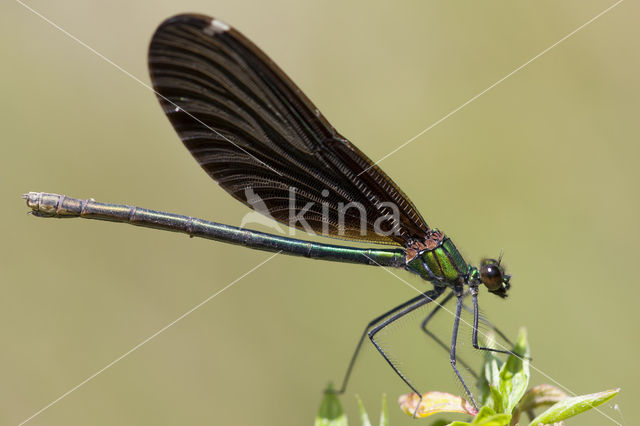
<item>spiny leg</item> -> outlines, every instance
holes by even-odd
[[[379,344],[375,341],[375,335],[392,323],[413,311],[437,299],[444,291],[446,287],[435,287],[435,288],[426,292],[414,303],[410,304],[399,312],[394,314],[368,331],[367,335],[368,335],[371,341],[387,363],[390,365],[393,370],[416,394],[421,395],[421,393],[417,390],[394,364]]]
[[[423,332],[429,336],[434,341],[443,349],[448,352],[451,348],[443,342],[440,338],[430,331],[427,327],[428,323],[434,318],[435,314],[443,309],[445,304],[451,300],[455,294],[452,290],[450,293],[446,295],[444,299],[428,314],[421,324],[421,328]],[[474,379],[478,379],[478,375],[472,369],[469,364],[462,359],[459,359],[460,363],[464,366],[464,368],[471,372]],[[467,293],[463,296],[466,297]]]
[[[441,308],[453,298],[454,293],[453,291],[448,294],[442,302],[427,315],[421,326],[424,332],[429,335],[448,351],[450,349],[441,340],[427,329],[427,324]],[[493,331],[510,346],[513,347],[513,344],[509,338],[496,326],[486,318],[479,314],[479,323],[481,322],[491,329]],[[473,315],[473,308],[463,303],[463,309]],[[463,297],[465,298],[472,293],[465,291]]]
[[[478,341],[478,331],[479,313],[477,297],[478,295],[478,287],[470,287],[470,292],[472,297],[473,307],[473,315],[474,319],[472,335],[472,344],[475,349],[511,355],[514,355],[519,357],[521,356],[509,350],[502,350],[479,346]],[[501,337],[505,336],[501,333],[500,333]],[[497,330],[496,327],[492,329]],[[507,338],[504,339],[509,342]]]
[[[514,346],[513,342],[496,326],[490,321],[479,313],[478,318],[479,316],[478,326],[481,322],[488,327],[488,328],[494,332],[511,347]],[[470,307],[463,303],[463,309],[469,313],[473,314],[473,307]],[[465,292],[465,297],[471,293]]]
[[[345,391],[357,358],[359,354],[365,338],[371,328],[385,318],[415,303],[428,297],[430,297],[429,294],[432,290],[430,290],[411,299],[395,307],[370,321],[366,326],[359,340],[355,350],[352,356],[340,388],[335,392],[341,395]]]
[[[452,290],[426,317],[421,324],[421,329],[442,348],[446,351],[450,351],[450,346],[446,345],[442,340],[427,328],[429,322],[435,317],[436,313],[442,310],[446,304],[452,299],[455,294]],[[476,334],[479,329],[479,323],[482,322],[504,340],[509,346],[513,347],[513,344],[510,340],[501,330],[488,320],[479,315],[479,308],[478,310],[478,319],[474,328]],[[456,360],[465,367],[475,379],[479,379],[477,374],[464,359],[460,358]],[[462,309],[474,315],[474,308],[463,303]],[[472,293],[468,291],[464,291],[463,298],[465,298]],[[483,350],[478,344],[477,348],[474,344],[474,348]]]
[[[477,403],[456,366],[456,347],[459,324],[464,295],[462,287],[454,289],[457,300],[454,321],[450,351],[450,361],[455,373],[458,377],[472,403],[477,410],[478,408]]]
[[[450,301],[454,295],[454,292],[452,291],[430,312],[423,321],[421,325],[421,327],[427,334],[431,334],[427,329],[426,327],[428,323],[435,315],[438,312],[442,309],[444,305]]]

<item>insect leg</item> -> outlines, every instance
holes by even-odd
[[[435,287],[435,288],[426,292],[414,303],[405,304],[406,307],[399,312],[396,313],[376,325],[367,332],[367,334],[373,344],[382,356],[386,362],[390,365],[393,370],[413,391],[419,395],[421,394],[410,382],[398,368],[394,364],[389,357],[375,339],[375,335],[393,322],[403,317],[413,311],[433,301],[443,293],[446,287]]]
[[[427,328],[428,323],[434,318],[435,314],[443,309],[445,304],[449,302],[455,294],[452,290],[432,311],[431,310],[421,324],[421,328],[423,332],[429,336],[432,340],[436,342],[439,347],[448,352],[451,347],[444,342]],[[478,379],[478,375],[465,360],[461,358],[457,360],[462,364],[465,369],[467,369],[474,378],[474,379]],[[464,298],[469,294],[465,293]],[[466,306],[463,306],[466,310]]]
[[[425,292],[395,307],[370,321],[366,326],[358,342],[350,361],[341,386],[336,393],[341,394],[345,392],[351,374],[356,361],[359,354],[365,338],[371,328],[387,317],[417,302],[426,298],[429,292]]]
[[[511,347],[514,346],[513,342],[496,326],[479,312],[478,319],[478,327],[482,323],[494,332]],[[463,303],[463,309],[469,313],[473,314],[473,307],[469,307],[469,306]],[[465,293],[465,298],[468,294],[470,293]]]
[[[478,341],[478,331],[479,313],[477,297],[478,295],[478,287],[471,287],[470,290],[472,298],[473,304],[473,315],[474,319],[472,337],[472,344],[475,349],[482,350],[511,355],[514,355],[519,357],[521,356],[509,350],[502,350],[479,346]],[[503,337],[505,336],[501,333],[498,333]],[[495,330],[498,329],[491,327]]]
[[[453,330],[452,335],[452,339],[450,349],[450,361],[455,373],[458,377],[466,392],[470,400],[475,407],[478,408],[474,398],[456,366],[456,347],[458,331],[462,306],[463,304],[464,292],[462,288],[458,288],[454,290],[457,298],[456,309],[455,313]]]

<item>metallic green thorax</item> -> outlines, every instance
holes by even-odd
[[[423,278],[435,284],[454,285],[466,282],[475,268],[470,267],[466,262],[451,240],[451,239],[436,230],[434,236],[425,247],[421,247],[413,253],[409,249],[407,252],[407,269],[419,275]]]

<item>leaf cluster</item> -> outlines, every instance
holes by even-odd
[[[529,348],[525,331],[521,330],[516,343],[506,361],[502,361],[491,352],[486,352],[479,385],[479,400],[482,406],[479,410],[459,396],[441,392],[429,392],[422,395],[412,394],[402,395],[398,401],[401,409],[408,415],[418,418],[422,418],[441,413],[462,413],[474,417],[468,422],[458,421],[448,422],[440,419],[430,426],[506,426],[525,425],[532,426],[562,424],[564,420],[607,402],[619,393],[619,388],[586,395],[569,397],[560,389],[552,385],[542,384],[529,388],[530,368]],[[343,412],[336,394],[329,390],[325,394],[316,422],[316,426],[347,426],[347,419]],[[385,397],[379,426],[389,426],[389,421]],[[363,426],[372,426],[360,399],[358,401]],[[522,416],[526,412],[530,418],[528,423],[522,421]],[[535,410],[547,408],[536,417]]]

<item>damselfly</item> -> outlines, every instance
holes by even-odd
[[[504,351],[482,347],[478,342],[478,292],[481,285],[500,298],[506,298],[510,279],[497,259],[484,259],[478,267],[469,265],[444,233],[428,226],[411,201],[383,171],[351,143],[337,132],[302,92],[269,57],[239,32],[221,21],[200,15],[178,15],[167,20],[159,26],[151,41],[148,58],[151,80],[161,106],[184,144],[205,171],[228,193],[253,209],[289,226],[313,233],[340,239],[395,246],[391,248],[363,248],[324,244],[264,233],[190,217],[122,205],[106,204],[45,193],[28,193],[25,197],[34,214],[41,217],[77,217],[130,223],[275,252],[318,259],[400,268],[415,274],[432,284],[431,288],[379,316],[367,324],[349,364],[339,392],[344,391],[363,343],[367,337],[400,378],[416,393],[421,394],[410,380],[402,374],[376,339],[379,332],[400,318],[434,301],[449,289],[444,301],[457,298],[450,352],[451,364],[472,403],[477,404],[456,366],[456,343],[464,295],[470,294],[473,306],[473,348],[508,353]]]

